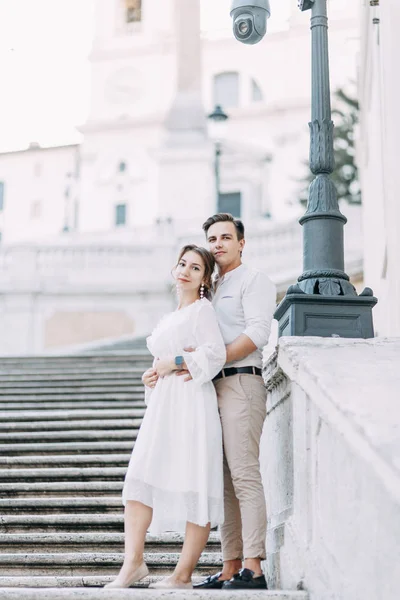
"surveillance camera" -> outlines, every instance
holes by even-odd
[[[270,16],[270,5],[269,0],[232,0],[231,15],[233,19],[233,31],[236,39],[245,44],[256,44],[263,38],[267,30],[267,20]]]

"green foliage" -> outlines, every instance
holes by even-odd
[[[358,174],[358,169],[355,159],[355,129],[359,121],[359,104],[358,100],[350,95],[342,89],[338,89],[334,95],[336,102],[336,107],[332,112],[332,118],[335,124],[334,133],[334,145],[335,169],[331,176],[337,190],[339,200],[344,200],[351,204],[361,204],[361,192]],[[307,205],[308,192],[308,188],[314,176],[309,170],[309,166],[306,162],[308,169],[308,175],[300,180],[304,185],[300,195],[300,201],[303,205]]]

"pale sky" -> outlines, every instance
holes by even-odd
[[[89,64],[87,59],[91,45],[92,34],[93,0],[1,0],[0,5],[0,151],[26,147],[30,141],[37,141],[43,145],[62,144],[79,140],[74,128],[86,120],[89,95]],[[202,0],[203,27],[206,31],[213,27],[220,29],[231,26],[229,14],[230,0]],[[291,0],[271,0],[272,16],[269,23],[269,31],[285,27]]]

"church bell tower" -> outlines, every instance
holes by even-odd
[[[92,50],[90,55],[91,75],[91,94],[88,119],[81,129],[84,136],[81,165],[81,204],[79,228],[84,231],[121,231],[154,223],[165,218],[175,223],[195,217],[201,220],[209,212],[212,193],[212,150],[207,139],[206,122],[202,104],[200,26],[200,0],[97,0],[94,4],[94,33]]]

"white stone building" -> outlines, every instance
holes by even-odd
[[[310,100],[310,40],[308,14],[299,12],[293,0],[292,16],[287,30],[269,33],[260,45],[248,47],[236,42],[230,30],[203,33],[200,50],[196,39],[198,28],[197,1],[188,7],[173,0],[111,0],[97,0],[95,4],[94,38],[91,54],[91,97],[87,122],[80,127],[84,139],[81,145],[43,149],[33,143],[28,149],[0,155],[0,175],[2,203],[0,210],[0,229],[3,242],[38,241],[57,236],[65,229],[106,234],[111,231],[153,225],[157,217],[172,217],[174,221],[201,218],[216,210],[213,170],[213,142],[204,137],[201,153],[193,156],[189,179],[183,178],[179,151],[165,153],[166,123],[171,106],[177,101],[176,121],[182,122],[182,93],[178,102],[179,85],[191,90],[193,96],[185,98],[199,111],[186,126],[206,128],[205,116],[219,102],[230,117],[223,134],[221,176],[221,207],[239,211],[248,224],[270,214],[279,221],[298,212],[299,177],[304,175],[308,149],[308,127]],[[357,6],[334,0],[330,7],[330,34],[332,90],[355,78],[358,41]],[[183,33],[190,40],[184,39],[185,53],[179,58],[178,14],[184,22]],[[200,208],[194,200],[193,172],[201,172]],[[180,172],[181,186],[178,199],[174,185],[176,169]]]
[[[287,29],[268,33],[262,43],[249,47],[236,42],[230,30],[200,32],[200,0],[140,0],[95,0],[94,35],[91,53],[91,97],[87,121],[79,127],[84,140],[79,144],[46,149],[33,142],[28,149],[0,154],[0,230],[2,241],[0,259],[0,354],[36,353],[125,334],[145,335],[158,317],[172,306],[169,273],[177,247],[183,240],[201,241],[200,226],[205,218],[220,209],[243,217],[248,230],[247,260],[269,272],[281,293],[301,272],[301,229],[295,219],[302,211],[297,199],[309,149],[310,87],[311,68],[309,14],[300,12],[294,0]],[[345,85],[355,77],[359,33],[357,6],[340,0],[330,1],[330,38],[332,90]],[[219,103],[230,117],[218,139],[221,144],[221,193],[217,202],[214,173],[215,139],[205,116]],[[347,267],[350,275],[361,274],[359,219],[357,213],[347,227]]]
[[[364,234],[364,277],[380,301],[374,311],[377,335],[400,336],[400,240],[398,231],[400,222],[399,183],[399,150],[400,126],[397,112],[400,102],[400,75],[398,66],[400,58],[400,41],[398,33],[400,22],[400,6],[398,2],[361,2],[361,20],[362,30],[360,64],[360,79],[361,123],[358,150],[363,196]]]

